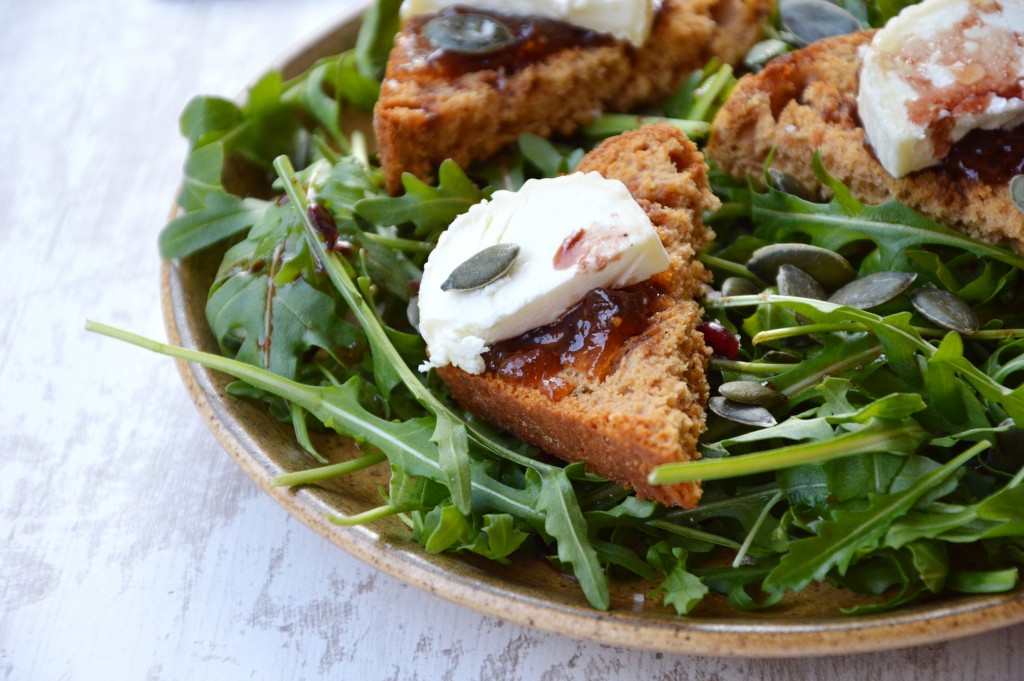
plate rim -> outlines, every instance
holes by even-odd
[[[374,530],[374,524],[342,528],[328,522],[329,505],[304,490],[295,492],[269,485],[280,470],[271,470],[258,461],[259,445],[248,425],[227,411],[225,400],[235,399],[218,391],[211,370],[180,360],[175,360],[186,390],[218,442],[252,481],[290,513],[327,540],[368,565],[414,587],[480,613],[539,630],[608,645],[678,654],[748,658],[803,657],[874,652],[952,640],[1024,622],[1024,591],[962,599],[953,604],[924,605],[912,610],[811,622],[797,620],[787,623],[682,616],[674,620],[643,620],[618,611],[602,611],[541,599],[443,569],[450,558],[432,555],[407,544],[402,545]],[[196,330],[190,326],[184,309],[189,293],[181,280],[178,261],[161,261],[161,300],[165,328],[171,344],[196,348]],[[329,46],[352,34],[369,1],[338,18],[326,31],[300,44],[266,67],[289,72],[308,67]]]

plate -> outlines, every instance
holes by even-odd
[[[592,609],[573,580],[539,559],[518,559],[504,566],[471,556],[429,554],[410,539],[407,527],[394,517],[351,529],[330,524],[327,515],[357,513],[379,505],[378,486],[386,484],[389,473],[384,465],[327,484],[292,491],[269,486],[276,475],[309,467],[310,459],[297,447],[290,425],[276,422],[262,405],[234,398],[224,390],[231,378],[195,365],[179,362],[179,370],[191,397],[220,443],[254,482],[292,514],[333,543],[368,564],[411,585],[477,611],[526,626],[605,644],[675,653],[746,657],[776,657],[858,653],[936,642],[1024,622],[1024,589],[992,596],[951,597],[888,613],[854,618],[841,616],[836,609],[858,603],[859,596],[824,586],[812,587],[765,612],[749,613],[733,611],[725,600],[710,596],[691,616],[683,617],[645,597],[648,584],[612,584],[612,605],[608,613]],[[163,308],[170,342],[216,353],[217,346],[203,315],[207,292],[223,252],[214,249],[184,260],[164,263],[162,274]],[[353,14],[273,66],[289,77],[306,69],[319,58],[354,46],[359,20]],[[319,450],[334,462],[351,458],[356,450],[341,438],[325,436],[316,441]]]

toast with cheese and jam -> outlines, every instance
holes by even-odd
[[[952,145],[947,156],[939,164],[896,178],[882,167],[869,144],[859,118],[857,98],[863,55],[875,32],[865,31],[823,40],[770,62],[760,73],[742,77],[715,119],[706,154],[730,174],[762,176],[766,157],[774,149],[773,167],[791,174],[822,196],[825,192],[815,178],[811,160],[818,150],[829,173],[848,186],[854,198],[876,205],[892,198],[908,205],[936,221],[990,242],[1008,242],[1020,249],[1024,246],[1024,216],[1012,201],[1008,185],[1010,179],[1024,170],[1024,130],[976,130]]]
[[[711,278],[696,255],[714,236],[702,221],[702,212],[719,206],[709,187],[704,159],[694,144],[675,128],[662,124],[619,135],[603,143],[583,159],[578,170],[621,181],[649,218],[668,255],[669,268],[648,280],[621,290],[594,290],[553,324],[492,345],[484,355],[486,371],[474,375],[449,364],[436,369],[456,400],[471,412],[568,462],[584,461],[589,470],[635,489],[639,497],[691,508],[700,498],[699,482],[652,487],[646,479],[657,465],[698,459],[697,440],[704,429],[708,386],[704,375],[710,353],[701,331],[701,309],[697,302]],[[575,339],[575,346],[560,344],[559,338]]]
[[[385,184],[392,193],[400,191],[403,171],[427,181],[441,162],[449,158],[466,168],[472,161],[487,158],[516,141],[521,132],[540,135],[569,134],[593,120],[602,111],[625,112],[663,100],[693,71],[703,67],[713,56],[735,65],[760,38],[773,0],[664,0],[654,18],[649,37],[642,46],[550,19],[495,14],[460,6],[446,11],[475,13],[496,18],[517,38],[505,49],[478,55],[439,49],[424,35],[424,27],[436,14],[417,15],[405,19],[392,49],[374,115],[374,127]]]

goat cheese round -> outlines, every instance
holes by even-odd
[[[406,0],[401,7],[402,18],[419,14],[437,12],[449,6],[464,5],[477,9],[524,16],[535,16],[560,20],[597,32],[610,34],[619,39],[628,41],[637,46],[643,45],[650,33],[654,16],[660,4],[660,0],[648,0],[624,2],[617,0],[480,0],[470,3],[447,0]]]
[[[953,144],[973,129],[1011,128],[1024,123],[1024,3],[1019,0],[930,0],[906,8],[877,33],[863,57],[858,98],[860,117],[869,142],[882,166],[895,178],[941,162]]]
[[[451,364],[476,375],[484,371],[483,354],[491,343],[504,340],[556,321],[565,311],[595,288],[621,288],[644,281],[670,267],[670,258],[646,212],[635,201],[624,184],[592,172],[526,182],[518,192],[497,191],[489,201],[482,202],[454,220],[427,260],[419,290],[419,330],[427,342],[430,360],[419,368],[423,371]],[[497,244],[518,244],[519,253],[508,272],[485,286],[471,290],[441,289],[453,271],[473,256]]]

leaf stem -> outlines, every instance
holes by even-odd
[[[732,371],[755,375],[773,375],[793,369],[797,364],[791,364],[763,363],[732,360],[727,360],[716,358],[712,358],[709,362],[709,368],[720,371]]]
[[[339,477],[363,470],[386,460],[386,456],[382,453],[373,453],[349,461],[276,476],[271,483],[271,487],[288,487],[312,484]]]
[[[640,116],[628,114],[605,114],[600,116],[584,128],[584,134],[593,137],[606,137],[616,135],[648,125],[658,123],[666,123],[674,126],[692,138],[702,137],[710,132],[711,124],[702,120],[692,120],[654,116]]]
[[[394,250],[405,252],[429,254],[434,249],[434,244],[428,242],[388,236],[371,232],[363,232],[361,236],[367,240]]]
[[[326,517],[332,524],[340,526],[356,526],[398,514],[402,511],[398,508],[390,505],[385,505],[357,514],[348,516],[328,515]]]
[[[749,550],[755,536],[760,530],[771,510],[785,496],[780,489],[765,505],[747,535],[744,541],[736,555],[732,564],[732,568],[737,568],[741,565]]]
[[[922,440],[928,435],[914,422],[886,422],[876,421],[876,427],[868,427],[859,431],[847,433],[825,442],[812,442],[786,446],[762,452],[727,458],[710,459],[661,465],[654,469],[647,479],[652,484],[672,484],[682,482],[715,480],[739,477],[778,470],[809,463],[817,463],[851,455],[889,450],[897,440]]]

